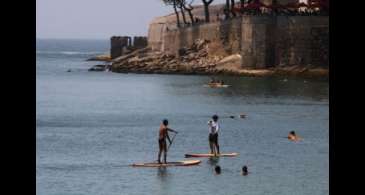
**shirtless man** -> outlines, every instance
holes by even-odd
[[[291,131],[288,136],[288,139],[292,141],[298,141],[302,139],[300,137],[296,135],[295,131]]]
[[[168,134],[168,131],[173,132],[177,134],[178,132],[174,130],[168,128],[168,120],[166,119],[165,118],[160,126],[159,131],[159,140],[158,138],[159,145],[158,162],[159,163],[161,163],[160,159],[161,157],[161,153],[164,152],[164,163],[166,164],[167,149],[166,138],[167,138],[171,146],[171,140]]]

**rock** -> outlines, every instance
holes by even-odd
[[[152,49],[148,47],[145,48],[139,49],[138,49],[127,55],[124,55],[119,57],[112,60],[113,63],[119,63],[128,59],[136,56],[137,55],[142,55],[150,51]]]
[[[235,54],[228,56],[224,58],[217,63],[220,67],[220,65],[231,64],[240,64],[241,62],[242,57],[241,56],[240,54]]]
[[[130,63],[134,63],[142,61],[141,60],[138,56],[134,56],[134,57],[128,59],[127,62]]]
[[[187,49],[185,48],[180,48],[178,51],[179,56],[183,56],[187,54]]]
[[[104,55],[100,55],[87,59],[87,61],[107,61],[107,62],[111,61],[111,58],[109,54],[102,54]]]
[[[87,70],[90,71],[103,71],[107,70],[108,67],[109,69],[109,65],[94,65],[94,66]]]

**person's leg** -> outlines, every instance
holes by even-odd
[[[162,145],[160,140],[159,142],[159,146],[158,159],[158,161],[157,159],[158,163],[161,163],[160,158],[161,158],[162,148],[163,150]]]
[[[164,162],[166,165],[167,161],[167,149],[166,145],[167,145],[165,141],[164,143],[163,149],[164,151]]]
[[[220,153],[218,141],[218,134],[216,134],[215,139],[215,144],[218,156]]]
[[[214,144],[212,140],[212,136],[213,135],[209,134],[209,138],[208,139],[211,152],[212,155],[214,151]]]
[[[210,142],[211,154],[215,154],[216,151],[215,148],[214,142]]]

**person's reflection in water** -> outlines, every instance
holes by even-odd
[[[168,175],[167,168],[165,167],[158,167],[158,173],[157,174],[160,179],[164,180]]]
[[[219,161],[219,157],[210,157],[207,162],[209,164],[213,166],[216,166],[217,165]]]

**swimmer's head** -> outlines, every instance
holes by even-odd
[[[242,169],[242,173],[243,175],[247,175],[248,174],[248,170],[247,166],[243,166]]]
[[[218,164],[216,167],[215,165],[215,170],[216,174],[220,174],[221,172],[221,168]]]

